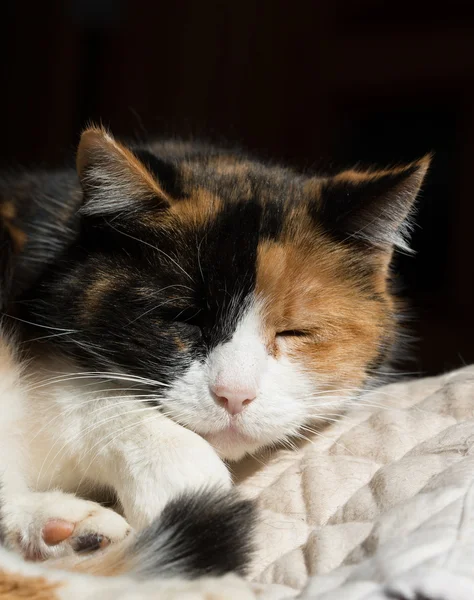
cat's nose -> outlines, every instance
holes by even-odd
[[[237,387],[230,388],[224,385],[214,385],[211,389],[217,399],[217,402],[227,410],[232,415],[236,415],[240,413],[256,398],[257,392],[249,386]]]

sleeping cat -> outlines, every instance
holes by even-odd
[[[396,301],[390,290],[390,262],[395,247],[405,248],[411,210],[429,164],[428,156],[409,165],[380,171],[347,170],[331,177],[311,176],[254,161],[243,155],[201,145],[167,141],[133,148],[117,141],[105,130],[94,127],[84,131],[77,152],[77,171],[11,173],[0,178],[1,300],[5,314],[0,351],[0,433],[1,531],[4,543],[29,559],[66,558],[54,564],[96,572],[195,576],[241,569],[247,559],[254,512],[252,506],[231,492],[231,479],[225,463],[299,436],[319,420],[331,417],[374,381],[393,359],[398,334]],[[105,495],[117,499],[120,514],[85,498]],[[111,542],[116,546],[91,555]]]

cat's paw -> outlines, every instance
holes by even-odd
[[[2,528],[7,545],[20,553],[28,560],[40,560],[65,556],[80,552],[91,552],[122,540],[132,531],[127,522],[117,513],[94,502],[83,500],[73,495],[58,491],[23,494],[5,502],[2,508]]]
[[[118,473],[120,478],[109,483],[116,491],[128,522],[137,530],[147,527],[157,518],[168,503],[184,494],[198,493],[205,489],[228,490],[232,488],[232,479],[229,470],[208,442],[197,434],[171,422],[173,436],[169,435],[161,445],[161,450],[154,456],[150,455],[146,463],[142,461],[138,470],[132,462],[126,469],[110,469],[114,473]],[[160,439],[158,430],[155,438]],[[134,454],[130,452],[130,457],[134,458]]]

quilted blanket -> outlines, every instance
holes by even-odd
[[[248,495],[259,499],[263,514],[259,535],[259,551],[251,577],[267,587],[262,597],[275,598],[297,597],[324,600],[426,599],[461,600],[474,598],[474,366],[444,376],[386,386],[373,393],[340,421],[331,425],[298,452],[282,452],[272,457],[268,463],[243,477],[242,488]]]
[[[106,581],[77,575],[52,574],[47,577],[54,589],[54,594],[37,598],[161,599],[182,598],[190,599],[282,600],[288,598],[324,600],[472,600],[474,596],[474,367],[468,367],[443,376],[386,386],[370,394],[340,420],[332,423],[299,448],[257,457],[235,467],[235,475],[244,494],[258,500],[261,510],[261,520],[257,534],[258,547],[248,582],[232,577],[195,583],[177,581],[137,583],[122,577]],[[45,574],[38,565],[20,569],[25,576],[40,578]]]

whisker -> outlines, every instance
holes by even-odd
[[[198,265],[202,280],[203,283],[205,283],[205,280],[203,271],[200,258],[200,254],[201,246],[206,236],[206,234],[198,245],[197,243],[197,257]],[[196,235],[196,244],[197,242],[197,233]]]
[[[130,325],[146,315],[163,306],[171,302],[179,300],[191,299],[190,295],[189,297],[171,298],[170,298],[157,305],[156,305],[142,313],[138,316],[132,320],[127,323],[126,322],[126,326]],[[174,287],[172,286],[167,286],[170,287]],[[168,288],[163,288],[166,289]]]
[[[55,409],[59,411],[58,414],[51,419],[40,428],[36,432],[30,440],[32,442],[45,429],[54,423],[58,419],[65,416],[69,415],[75,411],[83,409],[84,406],[95,402],[100,402],[106,399],[123,398],[128,397],[132,399],[138,397],[135,395],[128,396],[120,396],[118,397],[114,396],[94,397],[87,400],[83,400],[79,401],[77,405],[73,405],[68,408],[64,410],[57,406],[50,407],[50,411]],[[118,391],[114,388],[108,390],[101,390],[102,393],[109,391]],[[80,397],[80,394],[74,398],[70,399],[74,402],[74,399]],[[126,389],[120,391],[128,391]]]
[[[103,419],[97,423],[94,423],[79,431],[79,433],[66,441],[56,453],[50,461],[49,465],[53,465],[56,460],[61,453],[68,445],[100,427],[106,423],[123,416],[126,414],[131,414],[136,411],[129,411],[126,413],[119,413]],[[37,477],[37,488],[46,462],[59,440],[57,440],[51,447],[44,460]],[[53,475],[50,476],[49,488],[51,485]],[[156,410],[156,407],[145,407],[152,409]],[[136,409],[139,411],[143,409]]]
[[[318,431],[316,431],[311,428],[307,426],[303,426],[300,428],[304,431],[306,431],[312,435],[315,435],[324,439],[341,448],[345,451],[351,453],[349,454],[355,455],[351,450],[341,443],[331,439],[331,438],[322,434]],[[294,437],[300,437],[306,441],[314,445],[314,441],[309,438],[302,433],[298,432]]]
[[[43,380],[39,383],[33,386],[30,386],[28,389],[32,390],[51,385],[70,381],[86,379],[93,379],[105,381],[120,381],[131,382],[151,386],[155,386],[172,387],[168,384],[151,379],[147,379],[139,376],[127,375],[119,373],[97,372],[78,372],[80,373],[64,374],[60,375]]]
[[[127,431],[132,428],[150,421],[157,418],[158,416],[156,413],[149,418],[142,420],[136,421],[123,427],[120,429],[109,434],[103,438],[89,449],[88,453],[92,452],[97,446],[103,443],[103,441],[112,438],[112,439],[100,448],[91,459],[77,485],[76,494],[79,492],[80,487],[93,463],[102,452],[120,435],[125,431]],[[145,407],[142,412],[153,410],[153,407]]]
[[[20,343],[23,345],[34,342],[52,338],[63,336],[67,336],[71,334],[71,333],[75,333],[77,332],[66,331],[58,333],[52,334],[37,337],[32,339],[28,339]]]
[[[67,333],[74,333],[77,331],[72,329],[67,329],[40,324],[23,319],[20,318],[6,313],[2,313],[2,316],[16,320],[33,326],[51,330],[61,331]]]
[[[115,227],[109,222],[109,225],[119,233],[123,235],[147,246],[160,253],[170,260],[176,267],[194,283],[193,279],[183,268],[178,262],[161,249],[141,239],[131,235],[127,233],[122,230],[120,230]]]

